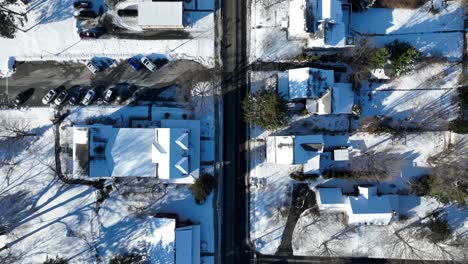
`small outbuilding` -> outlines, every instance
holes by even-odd
[[[183,20],[183,0],[175,1],[171,0],[163,1],[140,0],[138,4],[138,23],[141,28],[146,29],[184,29]]]

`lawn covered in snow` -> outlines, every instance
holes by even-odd
[[[66,185],[55,174],[54,127],[49,119],[53,117],[53,108],[43,107],[0,111],[1,119],[17,120],[25,124],[35,136],[28,136],[14,144],[8,144],[1,138],[0,199],[2,230],[0,237],[0,248],[5,247],[0,253],[0,258],[9,254],[14,257],[15,263],[41,263],[48,257],[62,256],[71,263],[106,263],[114,256],[127,252],[133,252],[145,255],[154,263],[167,263],[167,259],[173,254],[173,245],[159,238],[168,238],[175,231],[171,227],[151,219],[157,213],[177,214],[180,221],[201,225],[201,252],[209,254],[201,258],[204,263],[214,263],[215,237],[212,193],[203,205],[197,205],[187,186],[162,185],[155,179],[128,179],[110,180],[106,182],[109,197],[101,201],[101,195],[92,187],[80,185]],[[151,119],[134,125],[149,125],[164,118],[165,113],[169,113],[172,119],[181,119],[183,113],[202,122],[202,142],[201,159],[208,164],[200,166],[203,171],[211,173],[215,170],[211,164],[214,160],[214,104],[211,83],[198,83],[189,103],[182,104],[182,108],[172,108],[155,106],[117,107],[69,107],[70,113],[59,130],[61,147],[69,146],[72,140],[70,130],[73,124],[85,125],[85,120],[91,117],[107,116],[117,120],[116,125],[129,126],[130,117],[147,117],[151,113]],[[60,157],[62,162],[62,171],[70,172],[67,153],[62,153]]]
[[[366,12],[358,13],[353,13],[351,25],[352,30],[359,34],[366,34],[378,46],[382,46],[396,39],[409,42],[417,48],[424,56],[433,57],[441,56],[456,61],[462,60],[463,44],[463,9],[458,1],[448,1],[448,5],[443,7],[435,14],[430,11],[431,1],[427,1],[424,5],[414,10],[404,9],[370,8]],[[380,34],[377,36],[372,36],[375,34]]]
[[[407,74],[384,83],[373,83],[363,82],[359,95],[356,101],[361,105],[362,109],[361,119],[371,116],[380,115],[389,116],[405,125],[421,128],[425,130],[446,130],[449,122],[457,117],[459,112],[459,107],[456,103],[458,96],[457,89],[459,80],[462,73],[462,67],[461,63],[450,63],[442,61],[424,60],[416,65],[416,69]]]

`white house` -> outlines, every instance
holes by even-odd
[[[75,177],[156,177],[165,182],[172,183],[192,183],[199,176],[200,156],[200,124],[198,120],[161,120],[161,128],[116,128],[109,126],[74,127],[73,147],[74,163],[73,173]]]
[[[140,0],[138,3],[138,25],[144,29],[184,29],[183,20],[183,0],[170,0],[166,1],[150,0]]]
[[[303,164],[303,172],[306,174],[316,174],[320,172],[320,157],[322,152],[323,154],[324,143],[322,135],[292,135],[288,136],[268,136],[266,144],[266,155],[268,163],[283,164]]]
[[[334,71],[314,68],[298,68],[296,69],[291,69],[287,71],[278,73],[278,92],[284,99],[292,101],[305,100],[306,104],[306,108],[309,113],[322,115],[333,114],[351,114],[354,103],[354,94],[351,83],[340,83],[334,81]]]
[[[341,188],[316,188],[317,198],[317,203],[320,210],[327,211],[340,211],[345,212],[348,216],[348,223],[351,225],[370,224],[375,225],[388,225],[399,210],[397,195],[377,195],[377,187],[373,186],[358,186],[359,195],[357,197],[344,195],[342,193]]]
[[[351,6],[339,0],[289,0],[288,31],[288,38],[294,40],[300,39],[306,41],[306,48],[321,47],[342,47],[349,46],[350,42],[348,38],[349,32],[349,27],[351,16]]]

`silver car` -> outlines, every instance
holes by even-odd
[[[150,61],[147,57],[143,56],[141,59],[142,64],[149,70],[152,72],[157,69],[156,68],[156,67],[154,63]]]
[[[82,101],[82,104],[86,106],[90,104],[94,98],[96,93],[94,89],[89,89]]]

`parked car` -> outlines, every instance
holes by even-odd
[[[157,68],[154,63],[150,61],[147,57],[143,56],[141,59],[142,64],[149,70],[152,72],[157,69]]]
[[[84,90],[85,89],[79,86],[80,85],[75,85],[69,89],[69,97],[68,101],[69,105],[76,105],[80,100],[82,94]]]
[[[15,101],[14,102],[15,106],[19,106],[26,102],[33,94],[34,92],[34,88],[30,88],[26,90],[21,92],[15,97]]]
[[[79,32],[79,37],[82,39],[96,39],[100,37],[105,34],[105,28],[101,27],[97,27],[97,28],[90,29],[86,31]]]
[[[137,90],[133,93],[132,98],[133,101],[137,101],[139,100],[148,93],[150,89],[147,87],[143,87]]]
[[[116,92],[116,99],[115,99],[118,104],[122,104],[124,102],[132,96],[133,92],[137,90],[137,87],[133,85],[129,85],[128,83],[122,83],[117,85],[118,86],[120,86],[121,90],[120,88],[117,94]]]
[[[111,86],[110,88],[105,91],[103,100],[104,100],[105,103],[109,103],[112,102],[115,96],[116,90],[115,86]]]
[[[44,104],[48,104],[52,102],[58,94],[59,93],[65,89],[65,87],[64,86],[60,86],[56,88],[51,90],[43,97],[42,102]]]
[[[66,90],[62,90],[64,91],[60,92],[56,99],[54,100],[54,104],[58,106],[62,105],[68,98],[69,94]]]
[[[82,0],[77,0],[79,1],[75,1],[73,4],[74,9],[90,9],[94,6],[93,5],[92,1]]]
[[[140,61],[133,57],[127,60],[127,62],[135,71],[139,71],[141,69],[141,65],[142,65]]]
[[[96,93],[95,89],[91,89],[89,90],[88,90],[85,96],[82,101],[82,104],[86,106],[90,104],[93,100],[96,94]]]
[[[86,67],[94,74],[96,74],[99,70],[98,66],[93,63],[92,61],[88,61],[86,64]]]
[[[119,9],[117,12],[118,16],[125,17],[137,17],[138,15],[138,10],[136,9]]]
[[[74,16],[75,18],[83,20],[88,19],[93,19],[98,17],[98,15],[95,11],[88,9],[84,9],[86,10],[78,10],[74,11]]]

